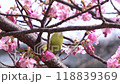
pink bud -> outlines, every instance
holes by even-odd
[[[120,39],[120,36],[117,37]]]

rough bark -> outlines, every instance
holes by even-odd
[[[1,29],[6,32],[8,32],[21,31],[26,30],[24,28],[16,24],[15,24],[6,18],[5,16],[1,15],[0,16],[0,29]],[[22,34],[18,35],[20,34],[13,36],[17,38],[22,42],[28,45],[33,49],[34,49],[34,47],[36,44],[37,37],[32,33],[28,34]],[[46,65],[51,68],[67,68],[67,66],[66,66],[60,61],[59,57],[56,57],[51,60],[44,63],[46,64]]]

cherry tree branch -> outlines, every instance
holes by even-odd
[[[13,62],[14,66],[16,64],[15,60],[9,52],[8,53],[9,56]]]
[[[20,36],[22,33],[22,35],[36,32],[51,32],[49,33],[58,32],[72,31],[81,30],[93,30],[97,29],[110,28],[115,28],[120,29],[120,24],[118,23],[109,23],[105,22],[107,23],[97,25],[87,26],[71,26],[63,27],[49,28],[35,28],[31,30],[23,30],[23,29],[19,31],[18,30],[14,31],[16,30],[12,31],[7,30],[9,31],[6,33],[4,32],[0,33],[0,37],[5,36],[11,36],[9,35],[17,36],[15,35]],[[5,30],[7,31],[6,29],[2,28],[0,29]]]
[[[25,29],[20,26],[16,24],[15,24],[2,15],[0,15],[0,28],[4,31],[8,32],[19,31],[25,31],[23,30]],[[31,34],[27,34],[15,35],[16,39],[17,38],[21,41],[28,45],[29,46],[34,50],[34,46],[36,45],[35,41],[36,43],[37,38],[34,34],[30,33]],[[66,68],[68,67],[64,65],[59,58],[60,57],[54,57],[52,60],[44,62],[48,67],[53,67],[56,68],[54,67],[59,68],[61,67],[62,68]]]
[[[113,0],[110,0],[111,3],[113,7],[118,13],[119,15],[120,13],[120,12],[115,6],[112,1]]]
[[[43,18],[42,23],[43,26],[40,27],[44,27],[44,25],[46,21],[48,14],[52,5],[54,1],[55,0],[51,0],[51,1],[45,13]]]
[[[99,13],[101,18],[103,22],[104,25],[105,21],[104,18],[102,14],[101,7],[100,0],[96,0],[98,1]]]
[[[54,0],[56,1],[63,4],[68,6],[72,8],[72,9],[76,9],[77,10],[82,11],[82,8],[81,7],[77,7],[69,3],[62,0]],[[96,13],[90,10],[88,12],[92,15],[94,19],[102,19],[100,18],[96,18]],[[104,17],[104,19],[108,22],[116,23],[114,21],[108,18]],[[110,0],[106,0],[100,3],[102,5],[108,2]],[[96,5],[96,7],[97,7],[97,6]]]
[[[13,16],[24,17],[35,20],[41,22],[41,20],[37,18],[31,17],[27,15],[18,15],[8,14],[0,13],[0,15],[9,16]]]
[[[98,6],[98,4],[93,6],[89,8],[84,11],[82,11],[82,8],[78,7],[80,8],[76,7],[78,8],[74,7],[78,10],[83,12],[81,12],[76,14],[65,19],[57,23],[53,24],[47,27],[55,27],[62,24],[63,23],[74,18],[78,17],[78,16],[83,14],[84,13],[88,12],[94,16],[96,16],[96,14],[92,11],[91,10],[99,6],[100,5],[106,4],[105,3],[109,0],[107,0],[105,1],[101,3],[100,2]],[[105,18],[106,22],[107,21],[113,22],[109,19]],[[65,3],[66,3],[68,3],[60,0],[61,2],[66,5]],[[56,1],[60,2],[57,0],[56,0]],[[102,18],[97,18],[100,19]],[[67,4],[67,5],[68,5],[69,4]],[[63,3],[63,2],[64,2],[64,3]]]
[[[18,4],[22,7],[22,10],[19,9],[18,7],[19,10],[20,10],[21,13],[23,15],[23,9],[28,16],[29,14],[26,9],[24,8],[24,6],[21,4],[19,0],[15,0],[17,5],[18,6]],[[33,26],[31,21],[30,18],[28,18],[28,21],[25,19],[25,17],[22,18],[26,21],[27,25],[29,25],[29,23],[30,23],[31,26],[30,26],[31,29],[33,29]],[[19,3],[17,4],[17,3]],[[29,22],[28,22],[29,21]]]
[[[86,36],[88,34],[85,33],[83,37],[72,50],[61,60],[63,60],[67,59],[72,52],[79,46]]]
[[[107,64],[107,62],[102,58],[94,54],[92,55],[89,54],[90,56],[96,59],[104,64]]]

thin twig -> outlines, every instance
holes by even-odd
[[[31,17],[27,15],[17,15],[19,14],[16,15],[12,14],[8,14],[0,13],[0,15],[9,16],[15,16],[28,18],[33,19],[37,21],[41,22],[41,20],[37,18]]]
[[[63,36],[63,38],[68,40],[72,42],[73,44],[74,42],[72,39],[65,36]]]
[[[18,2],[19,6],[20,5],[27,15],[29,15],[29,14],[24,7],[20,2],[21,1],[17,0],[15,1]],[[28,18],[29,22],[26,20],[24,16],[23,19],[25,20],[28,25],[29,25],[30,22],[31,27],[30,25],[31,30],[32,28],[33,30],[33,26],[31,21],[30,18]],[[22,11],[20,9],[21,14],[23,15]]]
[[[14,57],[14,62],[16,63],[14,63],[16,66],[17,58],[17,51],[18,50],[14,49],[15,50]]]
[[[62,57],[62,61],[68,58],[71,53],[79,46],[86,36],[88,34],[85,33],[82,39],[81,38],[81,42],[80,40],[75,47],[63,58]]]
[[[104,25],[105,21],[105,20],[102,14],[101,7],[100,0],[96,0],[98,1],[98,5],[100,17],[102,20]]]
[[[68,6],[72,8],[72,9],[76,9],[77,10],[82,11],[82,8],[80,7],[76,7],[73,5],[64,1],[65,0],[54,0],[56,1],[63,4]],[[91,14],[94,19],[102,19],[100,18],[96,18],[96,13],[90,10],[88,12]],[[109,22],[115,23],[116,22],[108,18],[104,17],[105,20]],[[110,0],[106,0],[100,3],[102,5],[108,2]],[[96,7],[97,7],[97,6],[96,5]]]
[[[49,18],[48,22],[45,24],[45,28],[52,20],[52,18]]]
[[[110,0],[111,3],[113,7],[118,13],[119,15],[120,13],[120,12],[115,6],[112,1],[113,0]]]
[[[9,58],[10,57],[13,62],[14,65],[16,65],[16,61],[15,60],[8,51]]]
[[[1,64],[4,66],[11,68],[15,68],[15,66],[10,66],[5,64],[0,61],[0,65]]]
[[[42,35],[43,32],[38,31],[41,33],[39,33],[37,38],[36,43],[41,43],[41,39]]]
[[[43,27],[44,27],[45,22],[46,22],[47,17],[51,7],[54,1],[55,0],[51,0],[51,1],[45,13],[41,24],[44,26],[40,26]]]
[[[53,24],[49,26],[46,27],[50,28],[55,27],[62,24],[63,23],[74,18],[78,17],[79,15],[83,15],[82,14],[87,12],[97,7],[99,5],[94,5],[96,6],[93,6],[87,9],[86,10],[76,14],[65,19],[55,24]]]
[[[72,0],[70,0],[73,5],[78,9],[81,8],[79,6],[75,4]]]
[[[47,50],[51,49],[50,48],[50,33],[48,31],[47,42]]]
[[[105,60],[98,56],[94,54],[92,55],[89,54],[90,56],[96,59],[104,64],[108,64],[107,63]]]
[[[79,8],[76,8],[75,6],[63,0],[54,0],[56,1],[63,4],[66,5],[72,9],[74,9],[74,8],[78,10],[80,10]],[[82,10],[82,9],[81,10]]]
[[[63,50],[59,53],[59,57],[63,54],[64,50]]]

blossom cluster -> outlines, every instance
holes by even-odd
[[[86,38],[84,42],[81,42],[81,45],[83,46],[79,46],[74,50],[73,51],[71,46],[65,46],[65,48],[64,49],[66,54],[69,54],[71,52],[72,55],[76,55],[82,53],[80,54],[85,54],[86,52],[90,54],[91,55],[93,55],[95,51],[95,49],[93,45],[95,43],[96,46],[99,42],[98,37],[101,35],[98,35],[94,32],[96,31],[93,31],[89,33],[87,39]],[[81,40],[76,39],[74,42],[74,44],[76,44]]]
[[[70,11],[72,10],[69,6],[56,2],[55,1],[50,9],[49,14],[48,13],[49,17],[51,17],[57,19],[58,17],[59,20],[63,20],[67,18],[80,12],[81,11],[74,10],[76,11]],[[85,13],[80,16],[77,16],[79,17],[72,19],[74,20],[77,21],[75,20],[82,19],[84,21],[90,21],[92,17],[90,13],[89,15],[88,11],[87,13]],[[43,13],[42,13],[43,15],[45,14]],[[68,22],[70,22],[69,20]],[[46,8],[45,9],[46,11]]]
[[[96,46],[99,42],[98,39],[98,37],[101,35],[97,35],[94,30],[93,32],[92,30],[92,32],[88,34],[88,39],[84,41],[86,42],[83,43],[84,48],[88,54],[89,53],[91,55],[93,55],[95,51],[95,49],[93,45],[94,42]]]
[[[32,68],[36,65],[34,64],[37,64],[37,61],[35,59],[27,57],[26,59],[25,56],[26,53],[24,53],[20,58],[18,62],[17,61],[17,66],[21,68]]]
[[[109,59],[108,59],[107,63],[107,67],[110,68],[120,68],[120,46],[119,46],[115,54]]]
[[[29,57],[31,56],[25,52],[25,53],[22,54],[16,64],[17,67],[22,68],[36,68],[34,67],[38,68],[42,68],[42,66],[40,64],[40,58],[39,57],[33,58]],[[41,58],[42,57],[41,59],[43,62],[48,61],[54,58],[55,56],[52,52],[48,51],[44,52],[46,53],[42,52],[41,56],[42,54]]]
[[[16,19],[16,17],[12,16],[7,16],[8,19],[15,23],[17,22]],[[9,10],[5,13],[8,14],[16,14],[12,11]]]
[[[0,49],[2,49],[11,53],[15,48],[16,50],[17,45],[16,41],[12,40],[13,41],[9,41],[11,38],[8,36],[4,37],[3,36],[0,40]],[[2,32],[1,29],[0,32]]]

